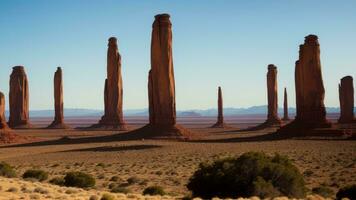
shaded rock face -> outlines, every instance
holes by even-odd
[[[223,112],[223,100],[221,87],[218,87],[218,113],[217,122],[211,127],[216,128],[222,128],[226,125],[224,123]]]
[[[118,51],[117,39],[114,37],[109,38],[107,56],[107,77],[105,81],[104,98],[105,107],[105,111],[104,115],[99,122],[98,127],[106,128],[111,129],[126,130],[127,128],[123,118],[123,84],[121,70],[121,56]]]
[[[339,85],[339,90],[340,110],[340,117],[338,121],[340,123],[351,123],[356,122],[355,118],[354,117],[354,110],[353,112],[354,106],[354,95],[353,78],[350,76],[346,76],[341,79],[341,83]]]
[[[317,35],[308,35],[305,39],[304,44],[300,46],[299,55],[299,59],[296,63],[295,74],[296,100],[296,107],[297,111],[296,120],[302,124],[308,127],[319,128],[326,127],[330,127],[331,124],[326,120],[326,112],[324,102],[325,91],[323,83],[321,68],[320,55],[320,48]]]
[[[268,103],[268,110],[267,121],[265,122],[272,124],[280,124],[280,120],[278,116],[278,100],[277,81],[277,68],[275,65],[271,64],[269,65],[268,66],[267,79],[267,83]]]
[[[6,129],[8,129],[8,127],[5,116],[5,97],[3,93],[1,91],[0,93],[0,128],[1,130]]]
[[[149,89],[149,100],[150,122],[151,125],[158,125],[171,126],[176,124],[176,115],[175,92],[175,85],[173,65],[172,44],[172,38],[171,23],[168,14],[155,15],[155,20],[153,24],[151,47],[151,69],[149,73],[149,81],[148,85]]]
[[[48,128],[55,128],[59,129],[63,128],[67,128],[68,127],[64,124],[63,105],[63,88],[62,73],[62,69],[59,67],[58,67],[56,73],[55,71],[54,80],[54,93],[55,111],[55,115],[54,120],[52,123]]]
[[[9,103],[10,111],[9,121],[8,123],[11,128],[28,128],[31,126],[29,122],[29,97],[28,80],[23,66],[15,66],[10,76],[10,90],[9,95],[10,105]]]
[[[176,124],[176,114],[175,91],[175,85],[173,64],[172,45],[172,34],[170,18],[169,14],[160,14],[155,16],[155,20],[153,24],[151,43],[151,68],[149,72],[148,81],[149,119],[149,124],[139,129],[132,132],[131,134],[144,138],[182,139],[191,139],[193,135],[190,131]]]
[[[284,112],[283,121],[287,121],[289,120],[288,109],[288,101],[287,90],[288,89],[284,88]]]

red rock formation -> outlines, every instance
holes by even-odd
[[[287,91],[285,87],[284,90],[284,114],[283,121],[287,121],[290,120],[288,114],[288,102]]]
[[[123,87],[121,71],[121,56],[118,51],[117,39],[114,37],[109,38],[107,57],[107,78],[105,81],[104,99],[105,107],[105,112],[98,124],[93,126],[93,128],[99,128],[121,130],[127,130],[126,124],[123,118]]]
[[[320,58],[320,48],[317,35],[308,35],[305,39],[304,44],[300,46],[299,55],[299,59],[296,63],[295,74],[296,102],[297,114],[295,120],[289,124],[281,128],[278,132],[281,133],[291,134],[297,136],[307,135],[312,132],[310,130],[318,128],[331,128],[331,123],[326,118],[326,112],[324,102],[325,91],[322,76]]]
[[[271,64],[269,66],[268,64],[267,82],[268,102],[268,112],[267,119],[265,123],[271,125],[280,125],[281,122],[278,116],[278,99],[277,80],[277,68],[275,65]]]
[[[14,133],[8,126],[6,122],[5,113],[5,97],[3,93],[1,91],[0,93],[0,143],[14,143],[20,141],[21,137]]]
[[[5,97],[3,93],[1,91],[0,94],[0,130],[9,129],[9,128],[6,121],[5,114]]]
[[[338,121],[340,123],[352,123],[356,122],[354,115],[354,95],[353,78],[350,76],[346,76],[341,79],[341,83],[339,85],[339,90],[340,110],[340,117]]]
[[[223,115],[223,103],[222,92],[221,87],[218,87],[218,113],[217,122],[211,127],[214,128],[224,128],[225,126]]]
[[[191,137],[190,132],[182,127],[176,124],[176,115],[175,92],[175,85],[173,65],[172,44],[172,34],[170,18],[169,14],[160,14],[155,16],[155,20],[153,26],[151,44],[151,69],[149,72],[148,86],[149,106],[149,124],[137,131],[142,134],[142,137],[161,138],[166,138],[187,139]]]
[[[10,76],[10,90],[9,94],[10,104],[10,113],[8,125],[12,128],[27,128],[31,127],[29,120],[29,95],[28,82],[26,74],[23,66],[15,66]]]
[[[54,92],[55,112],[55,117],[53,122],[47,127],[50,128],[56,129],[60,129],[69,128],[65,125],[64,121],[63,110],[63,92],[62,73],[62,69],[59,67],[58,66],[56,73],[55,71],[54,80]]]

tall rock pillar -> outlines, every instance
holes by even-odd
[[[268,103],[268,112],[267,119],[266,123],[272,125],[276,124],[278,125],[280,124],[280,120],[278,116],[278,100],[277,81],[277,68],[275,65],[271,64],[269,65],[268,66],[267,79],[267,83]]]
[[[92,128],[114,129],[117,130],[127,130],[127,127],[123,117],[123,85],[121,69],[121,56],[118,51],[117,38],[112,37],[108,40],[107,63],[107,77],[105,81],[104,98],[105,107],[104,114],[98,124],[92,126]]]
[[[284,109],[283,121],[287,121],[291,119],[289,119],[288,110],[288,101],[287,90],[288,89],[284,88],[284,105],[283,109]]]
[[[48,127],[48,128],[61,129],[67,128],[68,127],[64,124],[63,103],[63,86],[62,73],[62,69],[59,67],[58,67],[56,73],[55,71],[54,80],[54,96],[55,110],[55,114],[54,121]]]
[[[191,135],[189,131],[176,124],[176,113],[175,90],[175,84],[173,64],[172,41],[172,33],[170,17],[168,14],[160,14],[155,16],[155,19],[153,25],[151,43],[151,68],[149,72],[148,81],[149,119],[149,124],[137,131],[141,137],[156,138],[162,138],[189,139]]]
[[[9,103],[10,111],[9,121],[8,123],[11,128],[27,128],[31,127],[29,120],[29,97],[28,80],[23,66],[15,66],[10,76],[10,89],[9,93],[10,105]]]
[[[0,130],[8,129],[9,128],[6,121],[5,114],[5,97],[3,93],[1,91],[0,94]]]
[[[354,115],[354,95],[353,78],[350,76],[346,76],[341,79],[341,83],[339,85],[339,90],[340,110],[340,117],[338,121],[340,123],[352,123],[356,122]]]
[[[223,113],[223,100],[221,87],[218,87],[218,113],[217,122],[211,127],[216,128],[221,128],[225,127]]]

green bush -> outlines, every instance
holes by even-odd
[[[162,196],[166,194],[166,193],[162,187],[158,186],[149,186],[151,187],[147,187],[143,192],[143,195],[160,195]]]
[[[35,179],[39,181],[43,181],[47,179],[48,177],[48,173],[42,170],[27,170],[23,175],[22,177],[25,179]]]
[[[0,165],[0,176],[7,177],[7,178],[11,178],[16,177],[16,173],[12,166],[11,166],[5,162],[1,162]]]
[[[204,163],[200,164],[199,168],[190,179],[188,183],[187,188],[192,191],[193,196],[197,196],[205,199],[214,197],[227,198],[235,198],[242,197],[259,196],[263,198],[280,196],[280,195],[299,198],[305,197],[306,191],[305,183],[301,174],[288,158],[277,154],[275,156],[271,157],[263,153],[253,152],[248,152],[236,158],[227,158],[218,160],[211,164]]]
[[[336,195],[336,199],[339,200],[343,199],[341,198],[345,198],[352,199],[350,200],[356,199],[356,184],[352,184],[354,185],[351,185],[344,187],[340,189],[339,190]]]
[[[95,179],[89,174],[88,174],[81,172],[69,172],[65,175],[64,180],[64,185],[70,187],[88,188],[91,187],[95,186]]]
[[[64,178],[62,177],[55,177],[53,178],[48,182],[55,185],[64,186],[65,182]]]
[[[312,189],[312,192],[315,194],[317,194],[321,196],[326,198],[327,197],[331,197],[333,194],[333,190],[328,187],[322,186],[318,187],[316,187]]]
[[[105,193],[107,194],[103,194],[101,198],[101,200],[115,200],[115,197],[113,195],[109,194]]]

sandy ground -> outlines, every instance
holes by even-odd
[[[274,130],[272,129],[250,132],[241,132],[237,129],[257,124],[257,120],[251,123],[247,121],[241,122],[228,121],[234,127],[226,129],[205,128],[214,122],[213,118],[198,120],[181,120],[182,124],[203,136],[200,140],[187,142],[152,140],[118,141],[102,142],[93,141],[89,142],[68,144],[47,144],[20,146],[0,146],[0,160],[5,161],[14,166],[20,175],[28,169],[41,169],[49,172],[51,178],[64,175],[67,171],[82,171],[93,175],[97,181],[95,189],[101,191],[108,191],[111,177],[118,176],[116,183],[125,186],[133,193],[141,194],[146,187],[156,185],[161,186],[173,197],[182,197],[190,192],[185,188],[189,178],[201,162],[209,162],[221,157],[236,156],[248,151],[262,151],[272,155],[276,153],[286,155],[293,160],[304,176],[309,189],[321,185],[330,187],[336,192],[339,187],[356,182],[356,142],[348,140],[306,139],[296,139],[264,141],[256,138]],[[118,134],[118,131],[102,131],[62,130],[31,129],[33,130],[17,130],[18,134],[32,137],[38,140],[56,140],[65,136],[72,138]],[[135,121],[133,120],[128,122],[132,130],[143,125],[144,120]],[[75,124],[83,124],[83,121],[77,120]],[[43,118],[38,126],[44,123]],[[22,186],[18,186],[20,192]],[[5,191],[3,187],[1,194]]]

